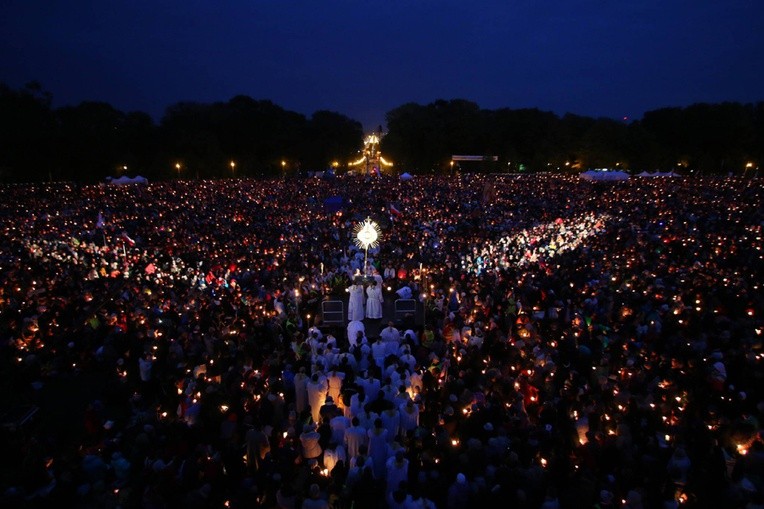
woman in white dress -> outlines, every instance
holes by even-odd
[[[383,315],[382,303],[384,302],[380,286],[376,280],[372,280],[370,285],[366,290],[367,299],[366,304],[366,318],[373,319],[381,319]]]
[[[365,315],[364,308],[364,289],[363,285],[360,281],[356,281],[348,289],[350,295],[348,307],[348,320],[351,321],[355,320],[362,321]]]

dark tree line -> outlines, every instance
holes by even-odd
[[[338,113],[327,111],[316,111],[311,118],[284,109],[268,101],[238,95],[227,102],[204,103],[179,103],[169,106],[158,124],[144,112],[123,112],[104,102],[84,102],[76,106],[51,108],[51,97],[35,83],[18,90],[0,84],[0,181],[59,180],[95,181],[125,173],[156,179],[171,178],[220,178],[236,176],[272,176],[284,173],[291,175],[303,170],[320,170],[328,168],[334,160],[348,161],[355,158],[363,142],[363,131],[360,123]]]
[[[76,106],[52,108],[50,95],[34,82],[18,90],[0,84],[0,181],[61,180],[95,181],[122,173],[139,174],[153,179],[291,175],[304,171],[325,169],[338,160],[341,166],[356,157],[364,139],[361,124],[337,112],[317,111],[309,118],[269,102],[240,95],[222,103],[179,103],[169,106],[158,123],[144,112],[123,112],[104,102],[84,102]],[[467,100],[439,100],[426,105],[405,104],[387,113],[387,133],[382,142],[382,152],[396,163],[397,169],[414,172],[448,171],[452,154],[498,156],[498,161],[464,165],[462,169],[480,171],[515,171],[572,170],[616,166],[634,171],[676,169],[709,173],[742,173],[749,161],[755,169],[762,161],[764,146],[764,103],[748,104],[732,103],[698,104],[683,108],[667,108],[646,112],[641,120],[629,122],[567,114],[562,116],[536,109],[510,109],[484,110]]]
[[[570,114],[562,116],[536,109],[515,109],[481,110],[477,104],[464,100],[439,100],[427,105],[405,104],[387,113],[388,133],[382,141],[382,150],[403,167],[416,171],[447,171],[452,154],[498,156],[496,163],[471,163],[470,169],[490,171],[582,170],[593,168],[622,168],[634,171],[677,170],[681,172],[718,173],[742,173],[749,162],[754,169],[760,164],[764,155],[764,102],[744,104],[730,102],[658,109],[645,113],[642,119],[628,123],[606,118],[594,118]]]

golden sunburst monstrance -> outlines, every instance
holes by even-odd
[[[356,224],[354,228],[355,236],[355,242],[358,247],[366,250],[377,247],[379,245],[378,241],[381,231],[378,224],[368,217],[364,221]]]
[[[355,236],[355,242],[358,247],[364,249],[365,254],[364,263],[364,275],[367,275],[367,269],[368,249],[377,247],[380,243],[378,242],[381,231],[378,224],[370,218],[368,216],[364,221],[356,224],[354,228]]]

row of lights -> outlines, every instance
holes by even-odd
[[[182,168],[182,166],[180,162],[176,162],[174,166],[179,176]],[[231,170],[232,174],[235,173],[236,163],[235,161],[230,161],[229,165],[230,165]],[[285,170],[287,162],[283,160],[281,161],[282,171],[286,171]],[[123,170],[127,170],[127,165],[123,166]],[[335,164],[337,163],[333,163],[333,165]]]
[[[747,162],[745,166],[745,172],[754,168],[758,169],[753,162]],[[175,168],[179,176],[182,166],[180,162],[175,162]],[[232,174],[235,173],[235,169],[236,165],[235,161],[230,161],[230,165]],[[281,160],[282,171],[285,171],[286,167],[286,160]],[[333,168],[337,168],[340,164],[336,161],[333,161],[331,165]],[[676,166],[680,167],[686,166],[687,163],[678,162]],[[449,163],[451,171],[453,170],[454,162],[452,159]],[[122,170],[126,172],[128,168],[127,165],[123,165]],[[565,162],[565,167],[570,166],[571,162]],[[616,167],[620,167],[621,163],[616,163]],[[509,162],[508,166],[512,164]],[[548,166],[552,164],[549,162]]]

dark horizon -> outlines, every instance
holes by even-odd
[[[0,23],[0,47],[5,57],[0,65],[0,80],[15,89],[35,80],[52,93],[54,106],[75,105],[85,100],[104,101],[123,111],[144,111],[159,121],[167,107],[179,101],[208,102],[226,101],[239,94],[272,101],[283,108],[309,116],[317,110],[335,111],[360,121],[367,132],[385,124],[385,113],[406,102],[426,104],[439,99],[461,98],[476,102],[482,109],[535,108],[556,113],[633,120],[648,111],[668,106],[684,107],[697,102],[754,102],[762,100],[759,83],[764,71],[764,35],[755,24],[764,16],[764,5],[750,1],[642,2],[638,5],[615,5],[587,2],[574,6],[564,2],[514,5],[490,1],[478,8],[447,0],[436,3],[391,1],[373,7],[338,0],[320,5],[301,2],[291,9],[281,5],[238,1],[227,5],[184,4],[184,9],[141,2],[84,3],[75,5],[36,5],[18,1],[5,2]]]

